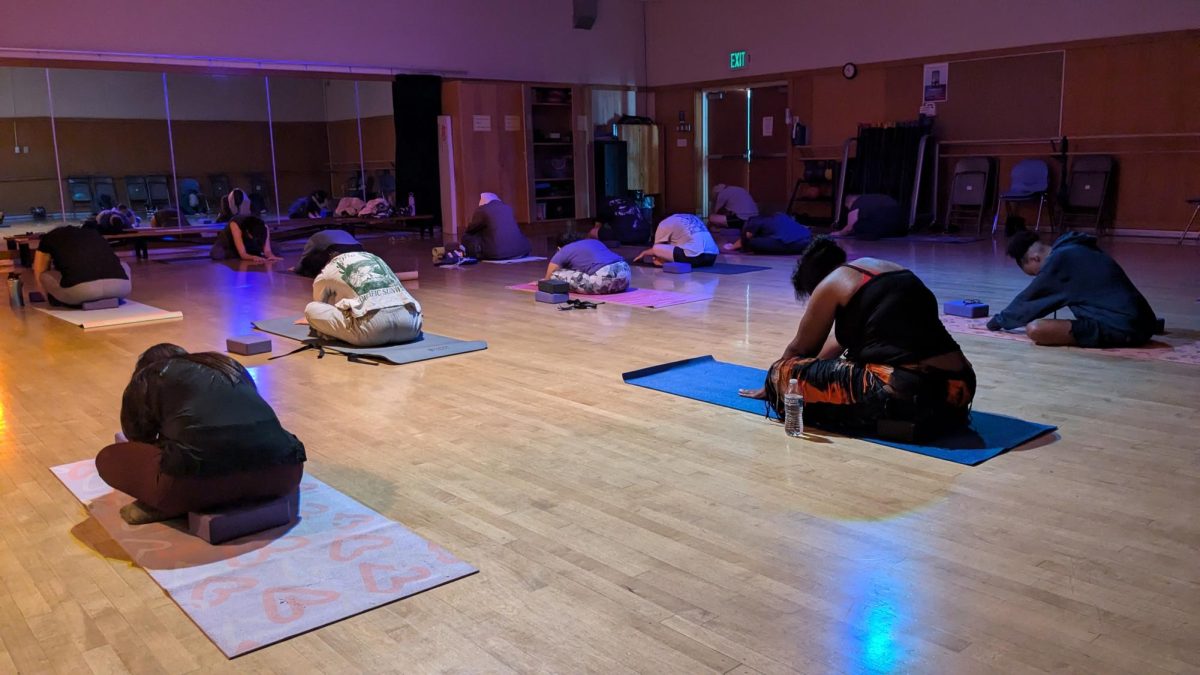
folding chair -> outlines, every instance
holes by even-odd
[[[1190,205],[1194,204],[1195,208],[1179,241],[1180,245],[1184,242],[1191,229],[1193,224],[1196,220],[1199,213],[1200,215],[1200,197],[1188,199],[1187,202]]]
[[[86,209],[90,213],[94,206],[93,192],[90,178],[86,177],[75,176],[66,178],[69,198],[72,208],[72,217],[76,217],[78,205],[86,205]]]
[[[210,188],[209,198],[211,203],[217,204],[232,190],[232,186],[228,174],[209,174],[208,177]]]
[[[985,157],[961,158],[955,165],[948,198],[946,222],[946,227],[963,228],[974,223],[977,233],[981,233],[990,184],[992,163],[990,159]]]
[[[101,210],[114,208],[118,204],[118,200],[116,188],[113,178],[109,176],[95,176],[91,178],[92,184],[92,190],[95,203],[95,208]]]
[[[1016,164],[1010,174],[1010,185],[1008,190],[1000,194],[997,199],[997,206],[993,221],[992,234],[996,232],[1001,206],[1008,213],[1010,204],[1016,202],[1031,202],[1037,199],[1038,209],[1035,231],[1040,230],[1040,222],[1044,208],[1049,184],[1049,170],[1045,161],[1036,159],[1026,159]]]
[[[128,175],[124,179],[126,193],[129,205],[133,209],[141,208],[144,210],[148,209],[150,203],[148,190],[145,176]]]
[[[249,184],[249,188],[246,192],[251,201],[251,209],[256,213],[262,213],[267,211],[270,207],[271,202],[269,197],[270,185],[264,174],[258,173],[246,173]]]
[[[149,207],[154,208],[170,205],[171,201],[169,185],[169,181],[165,175],[154,175],[145,177],[148,191]]]
[[[1108,202],[1109,188],[1114,170],[1114,161],[1111,156],[1103,155],[1077,157],[1070,165],[1067,184],[1067,195],[1059,211],[1058,222],[1062,229],[1070,229],[1082,227],[1091,227],[1099,233],[1108,210]]]
[[[201,191],[199,182],[195,179],[189,178],[179,180],[179,189],[181,204],[181,211],[186,215],[200,214],[208,212],[207,201]]]

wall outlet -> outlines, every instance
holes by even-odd
[[[14,146],[14,154],[21,154],[21,150],[20,146]]]
[[[29,146],[24,146],[23,148],[23,152],[24,154],[28,154],[29,152]]]

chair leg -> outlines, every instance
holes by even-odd
[[[1191,229],[1193,224],[1197,217],[1197,214],[1200,214],[1200,204],[1198,204],[1193,213],[1178,243],[1182,244],[1185,240]]]
[[[1042,218],[1043,211],[1045,200],[1044,196],[1039,198],[1039,205],[1037,217],[1035,223],[1035,232],[1040,232],[1040,222]]]
[[[992,229],[992,237],[996,234],[998,222],[998,217],[1002,206],[1006,204],[1005,200],[1001,198],[997,202],[997,206],[994,215]]]

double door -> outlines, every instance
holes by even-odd
[[[787,162],[790,135],[787,120],[788,91],[786,85],[766,85],[748,88],[718,90],[705,92],[706,192],[705,199],[711,203],[711,187],[718,184],[735,185],[746,188],[759,204],[762,212],[784,209],[788,197]]]

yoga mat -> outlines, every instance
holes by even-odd
[[[481,262],[492,264],[498,264],[505,265],[548,260],[546,257],[536,256],[527,256],[525,257],[503,260],[482,260]]]
[[[663,290],[649,289],[630,289],[621,293],[601,295],[578,294],[574,293],[570,294],[572,298],[581,298],[596,302],[601,302],[626,305],[653,309],[702,301],[710,300],[711,296]],[[537,282],[529,282],[525,284],[513,285],[505,287],[511,290],[526,292],[537,292]]]
[[[1057,349],[1070,350],[1077,353],[1096,354],[1140,360],[1158,360],[1200,367],[1200,341],[1194,337],[1168,335],[1156,336],[1146,345],[1139,347],[1113,348],[1047,347],[1045,349]],[[951,332],[1034,344],[1023,331],[991,331],[986,328],[988,317],[974,319],[949,315],[943,315],[941,319],[946,328]]]
[[[757,388],[763,386],[767,371],[718,361],[709,355],[651,367],[623,374],[626,383],[746,412],[764,415],[766,410],[765,402],[741,397],[737,392],[740,388]],[[932,444],[909,444],[863,436],[861,440],[962,464],[976,465],[1057,428],[1001,415],[972,411],[970,427],[941,437]]]
[[[324,348],[341,353],[376,358],[398,365],[416,362],[486,349],[488,343],[481,341],[465,341],[425,332],[422,338],[416,341],[399,345],[374,347],[355,347],[334,340],[324,339],[320,342]],[[310,328],[305,324],[297,324],[295,316],[253,322],[254,327],[263,331],[302,342],[310,339]]]
[[[915,234],[900,238],[884,239],[880,241],[931,243],[964,244],[983,241],[984,237],[974,236],[942,235],[929,234]]]
[[[146,305],[130,300],[123,300],[119,307],[109,309],[87,310],[58,307],[36,307],[37,310],[86,329],[182,318],[183,314],[179,311],[169,311]]]
[[[706,267],[699,267],[693,266],[692,272],[697,273],[706,273],[722,275],[734,275],[772,269],[767,266],[747,265],[717,262],[714,265]]]
[[[476,569],[443,549],[309,475],[301,483],[300,521],[214,546],[183,531],[185,521],[130,526],[121,519],[119,509],[133,499],[112,489],[99,478],[92,458],[50,469],[129,555],[150,576],[227,657],[231,658],[475,573]]]

